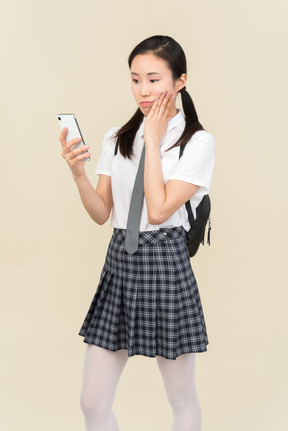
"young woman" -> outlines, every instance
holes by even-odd
[[[71,147],[78,140],[66,141],[67,128],[60,135],[64,158],[68,162],[85,208],[94,221],[99,224],[105,223],[112,213],[111,225],[114,229],[98,287],[80,332],[87,344],[84,366],[81,405],[84,414],[87,431],[117,431],[118,427],[112,411],[113,400],[118,382],[128,358],[134,355],[142,355],[156,358],[173,412],[173,431],[199,431],[201,427],[201,413],[195,387],[195,353],[207,351],[208,340],[199,292],[191,266],[185,239],[185,231],[189,229],[189,225],[185,202],[190,199],[193,212],[209,189],[214,165],[214,138],[200,124],[192,101],[186,89],[187,76],[185,55],[181,47],[174,39],[164,36],[154,36],[145,40],[135,47],[129,58],[132,91],[138,106],[136,113],[123,127],[111,129],[105,136],[101,154],[96,171],[100,179],[95,192],[85,173],[83,148],[71,151]],[[130,203],[141,154],[144,158],[144,200],[136,205],[141,215],[139,236],[135,251],[128,250],[125,242]],[[176,109],[175,99],[180,92],[184,113]],[[179,161],[179,147],[186,144],[184,153]]]

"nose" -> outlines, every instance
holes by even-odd
[[[141,89],[140,89],[141,91],[140,92],[142,97],[146,97],[150,95],[150,91],[149,84],[145,82],[144,81],[141,85]]]

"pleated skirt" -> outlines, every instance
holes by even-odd
[[[180,227],[140,232],[138,252],[130,256],[124,248],[126,230],[115,228],[109,245],[105,262],[101,275],[99,284],[79,334],[84,337],[83,342],[95,345],[114,351],[127,348],[129,357],[136,355],[151,357],[161,356],[167,359],[174,359],[182,354],[203,352],[207,350],[208,341],[204,316],[198,288],[191,265],[186,243],[185,229]]]

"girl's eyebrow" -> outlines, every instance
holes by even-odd
[[[147,75],[160,75],[160,73],[154,72],[149,72],[151,73],[147,73]],[[139,74],[134,72],[131,72],[131,75],[135,75],[139,76]]]

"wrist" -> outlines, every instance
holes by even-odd
[[[154,141],[145,141],[145,152],[156,154],[160,153],[160,142]]]
[[[81,182],[84,180],[88,179],[87,178],[85,171],[84,171],[80,173],[75,174],[77,173],[72,173],[73,179],[74,179],[76,183]]]

